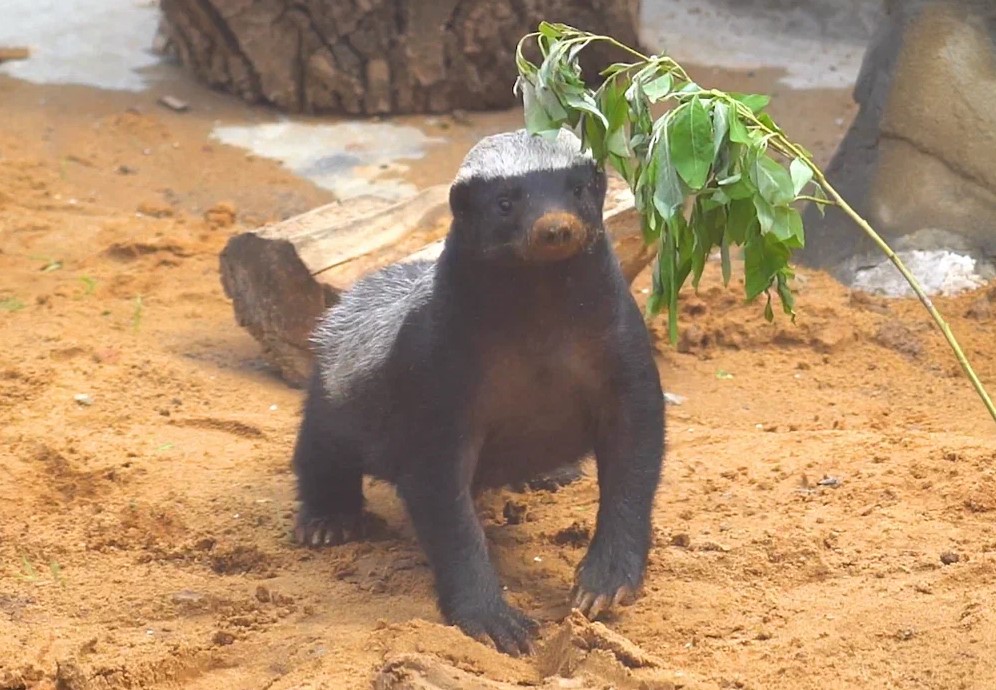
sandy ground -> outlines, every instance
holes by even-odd
[[[759,305],[742,306],[739,282],[724,290],[711,270],[699,294],[685,293],[679,348],[658,337],[661,380],[683,403],[669,407],[666,467],[655,513],[655,538],[644,598],[594,627],[569,618],[565,595],[593,524],[598,489],[591,475],[555,493],[498,491],[483,498],[480,510],[511,600],[544,622],[538,657],[511,660],[443,625],[434,607],[430,576],[400,505],[387,486],[369,488],[370,507],[389,525],[381,539],[310,553],[288,541],[295,502],[288,462],[302,398],[266,368],[252,339],[237,327],[218,279],[217,254],[239,229],[312,208],[330,196],[271,163],[206,139],[212,120],[242,106],[191,86],[195,111],[178,115],[155,105],[156,93],[124,94],[35,86],[0,77],[0,585],[0,689],[187,688],[277,689],[368,688],[379,675],[379,687],[428,687],[403,680],[420,668],[455,687],[484,688],[506,683],[558,687],[803,689],[860,688],[990,688],[996,686],[996,429],[918,304],[852,294],[822,275],[806,272],[799,278],[799,323],[764,323]],[[825,162],[854,111],[847,91],[775,94],[778,120]],[[996,389],[996,284],[971,294],[937,300],[990,389]],[[419,184],[446,181],[469,143],[482,133],[520,124],[517,112],[426,124],[453,140],[412,167]],[[702,71],[699,80],[725,88],[769,89],[770,78]]]

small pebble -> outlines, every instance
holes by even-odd
[[[961,559],[960,555],[955,552],[949,551],[941,554],[940,557],[941,562],[945,565],[950,565],[959,562]]]
[[[168,95],[161,96],[158,102],[162,105],[176,112],[183,112],[189,109],[189,104],[181,99]]]
[[[688,534],[683,533],[679,533],[672,536],[671,540],[671,544],[678,547],[683,548],[688,548],[690,544],[690,538]]]
[[[82,393],[74,395],[74,399],[79,405],[84,406],[88,406],[92,405],[92,398],[87,394]]]
[[[223,646],[231,645],[235,640],[234,635],[228,632],[222,631],[217,631],[213,637],[213,641],[216,645]]]

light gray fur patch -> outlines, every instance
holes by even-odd
[[[561,127],[555,139],[529,134],[525,129],[502,133],[483,138],[468,151],[454,179],[455,184],[474,178],[491,179],[520,175],[538,171],[564,169],[593,160],[590,151],[582,151],[582,141],[572,132]]]
[[[325,393],[332,400],[340,400],[351,393],[355,387],[375,374],[382,368],[397,338],[404,320],[409,313],[428,302],[432,294],[436,264],[428,260],[389,265],[357,281],[321,319],[311,337]]]

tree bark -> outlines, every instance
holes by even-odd
[[[161,0],[162,20],[157,45],[211,86],[234,93],[251,103],[267,103],[287,112],[365,114],[437,113],[455,109],[484,110],[507,108],[518,102],[511,91],[517,74],[513,54],[518,40],[544,20],[567,23],[582,29],[608,34],[636,48],[639,0],[296,0]],[[591,76],[621,55],[607,46],[593,46],[582,55],[582,68]]]
[[[311,372],[312,358],[309,338],[317,319],[362,275],[391,263],[438,256],[451,219],[448,198],[449,185],[439,185],[427,188],[415,196],[394,204],[377,198],[362,198],[328,204],[296,217],[232,237],[220,255],[221,280],[227,296],[232,299],[236,320],[261,344],[264,357],[290,385],[302,386]],[[632,204],[632,195],[623,180],[612,176],[604,214],[605,224],[626,279],[631,282],[654,257],[654,249],[644,244],[639,216]]]

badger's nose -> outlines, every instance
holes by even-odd
[[[577,215],[564,212],[549,212],[537,219],[533,225],[530,234],[530,245],[538,258],[558,258],[572,254],[582,248],[585,242],[586,232],[585,225]]]
[[[566,223],[557,223],[541,227],[538,231],[538,241],[544,244],[551,245],[558,245],[567,243],[571,240],[572,234],[571,227]]]

